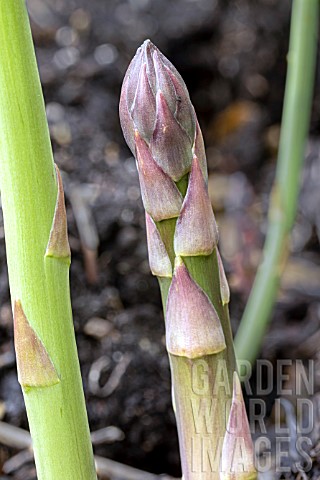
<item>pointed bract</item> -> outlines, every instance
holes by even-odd
[[[29,323],[23,310],[20,300],[16,300],[14,304],[14,339],[17,362],[18,378],[20,384],[26,388],[36,387],[41,388],[52,386],[60,382],[60,380],[55,368],[43,344]]]
[[[192,146],[189,138],[186,132],[180,126],[172,114],[164,96],[161,91],[158,91],[156,99],[156,123],[152,139],[150,145],[151,153],[160,167],[176,182],[181,179],[184,175],[190,171],[192,160]]]
[[[139,176],[142,198],[145,209],[155,221],[160,221],[165,219],[174,218],[179,215],[182,204],[182,197],[174,182],[169,178],[157,164],[153,158],[147,145],[136,131],[136,154]]]
[[[156,225],[150,216],[146,212],[146,228],[148,248],[148,252],[150,269],[153,275],[160,277],[172,277],[172,266],[166,249]]]
[[[126,85],[126,98],[128,110],[130,111],[135,99],[137,87],[139,82],[140,74],[141,69],[145,63],[144,56],[144,52],[142,47],[138,48],[138,49],[129,66],[125,78],[124,85]]]
[[[138,84],[142,53],[140,47],[131,62],[129,66],[123,81],[119,105],[119,113],[120,121],[124,137],[133,155],[135,154],[135,149],[134,132],[135,130],[133,121],[131,115],[131,108],[133,104],[136,93],[137,85]]]
[[[208,181],[208,173],[206,157],[204,142],[203,137],[198,121],[196,123],[196,129],[195,140],[193,148],[193,154],[198,158],[199,164],[203,174],[204,180],[205,178],[206,184]]]
[[[70,263],[71,253],[68,238],[67,223],[63,185],[61,176],[57,165],[55,164],[57,183],[57,198],[53,221],[47,246],[45,256],[48,257],[52,257],[60,259]]]
[[[177,256],[190,256],[207,255],[211,254],[218,241],[218,230],[208,193],[207,188],[197,157],[194,157],[187,192],[185,197],[180,215],[177,222],[174,240],[174,249]]]
[[[254,449],[251,437],[250,429],[242,393],[240,381],[237,372],[234,372],[233,379],[233,396],[226,434],[225,435],[222,450],[220,480],[256,480],[257,474],[254,463]]]
[[[146,69],[150,85],[153,92],[154,96],[156,96],[157,86],[157,82],[154,61],[153,55],[154,51],[158,48],[149,40],[146,40],[142,45],[140,48],[143,52],[143,58],[146,64]]]
[[[161,91],[173,116],[175,114],[178,100],[176,92],[172,81],[167,69],[161,61],[157,49],[153,53],[153,61],[156,75],[157,93]]]
[[[224,305],[228,304],[230,300],[230,291],[223,264],[218,248],[216,248],[219,272],[220,292],[222,303]]]
[[[187,88],[184,81],[182,77],[178,71],[175,67],[165,55],[149,40],[145,41],[148,42],[150,46],[150,48],[156,50],[158,54],[159,61],[163,63],[163,64],[167,69],[177,80],[187,92]]]
[[[150,141],[153,133],[156,114],[156,103],[155,98],[150,86],[146,73],[146,65],[143,66],[140,72],[139,81],[135,96],[134,102],[131,109],[131,115],[134,122],[134,126],[145,140]],[[144,108],[147,101],[148,108]]]
[[[220,352],[226,348],[225,340],[222,328],[217,312],[206,294],[195,282],[191,277],[181,258],[176,259],[174,274],[168,296],[166,311],[166,343],[167,349],[170,354],[192,358],[196,358]]]
[[[173,72],[168,70],[170,76],[176,92],[177,100],[176,106],[175,117],[179,123],[187,133],[192,142],[195,137],[195,123],[196,117],[195,112],[190,100],[189,94],[185,85],[183,81],[182,83]]]

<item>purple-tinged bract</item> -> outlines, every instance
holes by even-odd
[[[156,101],[152,92],[148,79],[146,71],[146,64],[140,71],[139,80],[135,95],[133,104],[131,108],[131,116],[133,120],[135,127],[140,133],[142,137],[146,139],[151,138],[154,130],[154,126],[156,111]],[[146,102],[148,102],[148,108],[145,107]]]
[[[177,256],[174,273],[168,296],[166,312],[166,341],[167,349],[170,354],[192,358],[196,358],[217,353],[225,349],[226,345],[223,330],[217,312],[206,294],[195,282],[191,277],[181,258]]]
[[[160,221],[165,219],[174,218],[179,215],[182,204],[182,196],[172,179],[167,175],[163,171],[154,160],[146,143],[140,136],[136,130],[136,155],[142,198],[145,210],[156,221]]]
[[[170,259],[166,249],[156,225],[151,217],[146,213],[146,228],[148,249],[149,261],[150,269],[153,275],[160,277],[172,277],[172,267]]]
[[[177,181],[185,175],[190,169],[192,161],[192,144],[187,134],[177,122],[168,105],[165,97],[160,90],[156,97],[156,108],[157,114],[156,119],[156,123],[150,145],[152,154],[158,164],[174,181]]]
[[[187,192],[185,197],[180,215],[177,222],[174,240],[174,249],[177,256],[192,256],[207,255],[211,254],[218,241],[218,231],[206,185],[199,162],[198,158],[194,156]]]
[[[198,121],[196,123],[196,131],[195,140],[193,148],[193,155],[197,157],[199,162],[199,164],[203,174],[203,176],[207,184],[208,176],[208,174],[206,156],[204,142],[202,133]]]

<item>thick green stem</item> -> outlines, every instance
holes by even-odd
[[[195,358],[191,358],[169,354],[172,379],[172,390],[173,402],[177,423],[182,469],[185,480],[219,480],[219,471],[222,448],[231,405],[233,376],[236,366],[232,335],[227,304],[223,305],[221,296],[219,268],[216,247],[211,255],[204,255],[183,257],[184,263],[192,279],[207,295],[215,308],[222,326],[226,345],[225,349],[220,352]],[[176,218],[157,222],[157,226],[173,266],[175,261],[174,238],[176,223]],[[159,278],[164,314],[166,311],[171,278]],[[181,192],[184,196],[187,188],[181,188]],[[179,188],[185,184],[180,181]]]
[[[227,347],[222,352],[193,359],[182,356],[169,355],[172,375],[173,391],[173,401],[177,422],[182,466],[185,480],[218,480],[221,452],[230,410],[230,402],[232,395],[232,377],[236,368],[234,351],[228,311],[228,307],[222,305],[219,283],[219,272],[216,252],[216,248],[210,256],[184,257],[184,262],[193,280],[205,291],[215,308],[221,322]],[[164,312],[166,311],[167,297],[170,282],[166,279],[159,279],[162,297]],[[159,231],[168,233],[168,229],[163,228]]]
[[[68,245],[56,245],[65,225],[65,214],[63,202],[63,191],[59,190],[60,207],[55,211],[58,193],[57,184],[43,100],[26,9],[23,0],[0,0],[0,184],[4,218],[11,297],[15,315],[15,341],[20,382],[22,386],[34,448],[38,478],[42,480],[82,480],[96,479],[87,418],[74,334],[70,301]],[[41,361],[41,366],[35,362],[35,358]]]
[[[181,357],[169,354],[173,387],[173,401],[176,416],[182,468],[185,480],[219,480],[219,470],[223,443],[230,409],[232,393],[232,385],[228,381],[228,366],[224,361],[224,356],[221,354],[204,356],[200,358],[192,359]]]
[[[235,346],[238,359],[253,362],[257,357],[272,311],[277,295],[281,273],[288,254],[288,238],[296,215],[300,176],[303,161],[305,144],[310,118],[315,71],[319,7],[319,0],[294,0],[292,14],[288,66],[278,159],[275,182],[269,210],[269,226],[263,253],[263,261],[258,271],[235,341]]]

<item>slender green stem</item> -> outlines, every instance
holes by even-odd
[[[218,480],[221,451],[225,434],[230,409],[232,393],[232,378],[236,367],[234,350],[228,310],[228,306],[222,306],[219,285],[219,272],[216,252],[216,248],[210,256],[183,257],[184,262],[192,278],[208,296],[215,308],[221,321],[227,347],[222,352],[193,359],[169,354],[172,377],[173,391],[173,404],[176,415],[182,466],[186,480],[206,479]],[[164,312],[166,311],[168,292],[171,283],[169,279],[163,279],[159,278]],[[162,229],[168,236],[168,229]]]
[[[232,392],[232,379],[236,366],[232,335],[227,304],[223,307],[219,287],[220,281],[216,250],[210,255],[204,256],[184,257],[184,261],[189,273],[195,282],[208,296],[215,308],[221,322],[227,347],[222,352],[204,356],[194,359],[169,354],[173,388],[173,404],[176,415],[181,457],[182,467],[187,480],[206,479],[219,480],[219,467],[222,447],[229,415]],[[172,262],[175,256],[173,245],[173,239],[175,231],[176,219],[172,219],[158,222],[158,228]],[[161,292],[164,314],[166,309],[171,279],[158,277]]]
[[[275,181],[269,211],[269,226],[263,253],[263,260],[256,277],[235,341],[235,346],[238,359],[253,362],[259,353],[260,348],[276,298],[282,269],[285,263],[288,253],[288,239],[296,214],[300,175],[303,162],[305,144],[310,118],[315,71],[319,7],[319,0],[294,0],[292,14],[287,76],[284,103],[278,159]]]
[[[66,225],[62,190],[59,190],[61,204],[55,217],[55,212],[58,190],[43,100],[26,9],[24,0],[0,0],[0,183],[4,218],[11,297],[15,315],[15,343],[17,355],[19,380],[22,386],[34,448],[38,480],[92,480],[96,479],[73,327],[69,288],[69,269],[68,244],[55,245],[55,239],[48,248],[49,238],[58,238]]]

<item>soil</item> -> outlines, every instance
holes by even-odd
[[[144,217],[135,163],[122,137],[118,116],[118,103],[121,84],[127,66],[136,49],[146,38],[150,38],[176,66],[185,80],[200,121],[207,147],[210,192],[220,228],[222,253],[232,291],[231,312],[233,331],[237,329],[256,271],[267,226],[268,201],[275,170],[286,68],[291,2],[270,0],[228,2],[220,0],[160,0],[111,0],[107,2],[76,0],[29,0],[28,3],[55,158],[62,172],[65,185],[70,242],[72,250],[71,289],[76,334],[91,431],[113,426],[104,442],[95,446],[95,453],[150,472],[180,476],[178,447],[174,416],[171,405],[169,366],[164,344],[163,318],[157,281],[149,272],[145,235]],[[318,361],[317,334],[320,323],[319,187],[320,177],[319,155],[320,83],[318,74],[297,218],[292,237],[290,258],[282,280],[282,287],[260,355],[275,365],[276,359],[297,359]],[[7,423],[27,429],[28,425],[21,392],[16,376],[3,225],[0,218],[0,418]],[[305,477],[293,472],[271,477],[276,478],[320,478],[318,437],[312,436],[313,468]],[[33,465],[29,462],[0,477],[30,480],[35,477]],[[268,425],[272,431],[274,402],[278,395],[275,387],[267,397]],[[18,451],[0,445],[0,467]],[[253,375],[253,397],[259,397]],[[316,378],[314,395],[320,380]],[[83,213],[85,222],[78,221]]]

